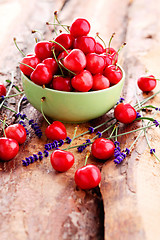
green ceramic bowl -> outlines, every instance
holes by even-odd
[[[29,101],[37,110],[41,111],[41,98],[45,96],[45,100],[43,103],[43,110],[45,115],[55,120],[66,122],[83,122],[91,120],[101,116],[110,110],[116,103],[119,100],[123,86],[125,77],[125,71],[120,67],[122,71],[123,75],[121,81],[117,84],[109,88],[103,90],[86,92],[69,92],[59,91],[47,88],[42,88],[41,86],[37,85],[30,80],[22,73],[22,80],[23,86],[26,96]]]

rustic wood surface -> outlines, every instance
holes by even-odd
[[[72,150],[76,159],[74,166],[68,172],[59,174],[55,172],[47,158],[40,162],[34,163],[27,167],[22,167],[21,160],[43,149],[47,140],[44,135],[39,141],[36,137],[30,129],[30,135],[25,144],[20,147],[20,151],[13,161],[6,163],[0,163],[0,239],[23,240],[79,239],[86,240],[92,239],[121,240],[159,240],[160,236],[159,224],[160,220],[160,164],[149,152],[146,141],[143,134],[130,155],[118,168],[112,160],[105,162],[98,162],[90,155],[89,162],[97,165],[101,169],[102,177],[100,186],[90,191],[82,191],[76,187],[73,177],[76,169],[82,166],[87,150],[79,154],[76,149]],[[143,94],[136,86],[136,79],[147,72],[154,75],[158,78],[160,74],[159,62],[160,46],[160,24],[158,20],[160,13],[160,2],[156,0],[152,1],[140,0],[125,0],[121,1],[115,0],[111,1],[107,0],[59,0],[50,1],[36,0],[21,1],[14,0],[10,1],[1,1],[0,6],[0,49],[1,53],[0,64],[0,82],[11,78],[11,71],[15,74],[15,82],[22,89],[18,64],[22,57],[15,47],[12,40],[15,36],[20,47],[25,53],[32,52],[35,43],[34,38],[40,36],[31,34],[31,30],[38,29],[43,33],[46,39],[53,37],[52,27],[46,26],[45,22],[53,20],[53,12],[57,9],[61,21],[69,25],[75,17],[86,17],[91,23],[93,37],[97,31],[107,42],[112,33],[117,32],[113,42],[113,47],[117,48],[124,42],[128,42],[120,57],[120,61],[126,72],[125,86],[122,94],[126,101],[134,104],[136,100],[135,91],[140,99],[144,98],[160,90],[159,83],[153,93]],[[40,124],[43,133],[47,125],[41,114],[27,102],[21,110]],[[159,142],[160,138],[160,130],[153,128],[147,131],[149,139],[158,156],[160,156]],[[87,123],[79,124],[78,133],[86,131],[90,125],[95,125],[107,119],[109,115],[107,114],[100,118]],[[119,138],[122,147],[129,147],[138,133]],[[8,123],[14,122],[14,115],[3,108],[0,113],[2,118],[6,115]],[[7,104],[16,110],[19,97],[7,100]],[[72,137],[76,124],[66,124],[68,136]],[[151,100],[150,104],[160,107],[160,95]],[[121,131],[127,131],[139,127],[140,123],[124,127]],[[91,135],[86,135],[76,140],[75,144],[83,143]],[[160,120],[160,114],[155,117]]]

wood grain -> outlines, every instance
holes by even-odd
[[[92,155],[89,159],[89,163],[95,164],[101,169],[102,179],[100,187],[89,191],[82,191],[76,187],[73,176],[76,169],[82,166],[87,150],[79,154],[76,149],[72,150],[76,160],[74,165],[67,173],[59,174],[54,171],[48,159],[44,159],[25,168],[21,166],[21,160],[30,155],[44,149],[44,145],[48,139],[44,136],[40,140],[36,138],[32,130],[30,130],[30,137],[20,149],[19,153],[15,159],[7,163],[0,163],[0,231],[1,239],[4,240],[8,238],[12,240],[26,239],[61,239],[80,239],[87,240],[91,239],[122,240],[159,240],[160,232],[159,228],[160,216],[160,197],[159,182],[160,168],[159,163],[150,153],[143,135],[129,157],[118,168],[112,161],[102,162],[96,161]],[[45,22],[53,20],[53,11],[58,10],[61,21],[67,24],[71,24],[72,20],[77,17],[87,18],[91,23],[91,35],[95,36],[97,31],[107,42],[113,32],[117,32],[113,42],[113,47],[117,48],[126,41],[127,45],[120,55],[120,61],[126,72],[126,77],[123,95],[128,102],[134,104],[136,100],[135,89],[140,99],[148,96],[159,90],[159,83],[153,93],[143,94],[136,87],[136,81],[138,77],[146,72],[153,74],[158,77],[160,73],[159,66],[159,60],[160,46],[159,42],[160,26],[157,20],[160,12],[160,3],[155,0],[146,4],[146,0],[122,1],[96,0],[40,1],[35,0],[29,1],[16,1],[12,0],[11,4],[0,6],[0,11],[6,9],[8,13],[8,19],[6,23],[7,31],[3,27],[0,32],[3,36],[0,41],[1,56],[0,61],[0,71],[1,81],[11,77],[11,71],[15,71],[15,82],[21,88],[20,74],[17,66],[22,57],[13,44],[12,38],[16,37],[20,48],[26,53],[33,51],[35,35],[31,35],[31,29],[40,29],[47,40],[53,37],[52,27],[45,26]],[[40,114],[28,102],[21,110],[26,113],[40,125],[43,133],[47,125]],[[147,132],[152,146],[160,157],[158,146],[160,138],[159,129],[152,128]],[[87,130],[90,125],[95,125],[107,119],[112,112],[88,123],[80,124],[78,128],[78,134]],[[123,149],[131,144],[138,133],[119,138]],[[66,124],[68,136],[72,137],[76,124]],[[14,121],[14,115],[3,109],[0,116],[7,115],[9,123]],[[6,103],[16,110],[19,97],[10,100]],[[141,123],[122,127],[122,132],[137,128]],[[91,135],[87,135],[75,140],[75,144],[83,143]],[[157,96],[149,102],[154,105],[159,106],[160,98]],[[155,118],[160,119],[160,115],[158,113]]]

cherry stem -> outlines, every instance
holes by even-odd
[[[85,159],[84,167],[85,166],[87,165],[88,157],[90,156],[90,152],[87,152]]]
[[[61,60],[58,61],[61,66],[69,72],[74,75],[78,75],[67,68],[62,64]]]
[[[54,58],[58,65],[60,69],[62,76],[64,76],[64,74],[60,64],[59,65],[59,61],[57,59],[54,49],[52,49],[52,50],[54,57]]]
[[[96,35],[102,42],[103,43],[106,50],[106,54],[108,54],[107,51],[107,47],[105,41],[100,37],[98,32],[97,31]]]
[[[44,97],[42,97],[41,100],[41,112],[44,118],[49,125],[51,125],[51,124],[46,117],[43,110],[43,102],[44,102],[46,98]]]
[[[19,93],[6,96],[4,96],[4,99],[17,96],[25,93],[24,92],[24,91],[20,92]],[[0,98],[1,98],[1,97],[0,96]]]
[[[76,133],[78,128],[78,126],[76,126],[74,132],[73,138],[72,138],[70,143],[66,149],[67,151],[69,149],[73,141],[76,137]]]
[[[20,62],[18,63],[28,67],[34,71],[35,69],[27,64]]]
[[[110,47],[111,49],[110,45],[111,47],[111,42],[114,36],[115,36],[115,32],[111,35],[108,46],[109,52],[109,54],[111,54]],[[107,55],[107,52],[106,53]]]
[[[63,48],[64,52],[65,51],[68,55],[69,53],[66,48],[65,48],[59,43],[53,40],[49,41],[52,42],[58,45]]]
[[[54,13],[55,18],[58,23],[63,29],[69,33],[71,32],[63,25],[63,23],[62,25],[58,19],[58,15],[56,10]]]
[[[6,118],[5,116],[3,123],[3,132],[6,139],[7,137],[5,131],[5,124]]]
[[[44,39],[43,34],[38,30],[32,30],[31,33],[38,33],[40,36],[40,40],[43,41]]]
[[[116,56],[117,57],[119,53],[126,44],[126,42],[124,42],[120,47],[116,53],[113,60],[112,64],[114,65],[116,60]]]
[[[55,23],[46,22],[47,25],[51,25],[62,26],[70,27],[70,26],[65,24]]]
[[[11,81],[8,92],[7,93],[5,97],[7,97],[9,94],[13,86],[14,77],[14,73],[12,71],[11,77]],[[1,109],[6,99],[6,98],[1,102],[0,106],[0,110]]]
[[[23,55],[24,58],[26,56],[18,46],[16,40],[16,38],[13,38],[14,43],[19,52]]]

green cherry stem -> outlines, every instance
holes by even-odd
[[[126,42],[124,42],[120,47],[116,53],[113,60],[112,65],[114,65],[116,60],[116,56],[117,57],[119,53],[126,44]],[[117,66],[118,68],[118,65]]]
[[[58,65],[60,69],[62,76],[64,76],[64,75],[61,65],[60,65],[55,53],[54,48],[52,50],[54,58]]]
[[[27,64],[20,62],[18,63],[28,67],[34,71],[35,69]]]
[[[107,51],[107,47],[105,41],[100,37],[98,32],[97,31],[96,35],[102,42],[103,43],[106,50],[106,56],[108,54]]]
[[[109,54],[111,54],[110,47],[111,49],[111,44],[112,40],[115,35],[115,31],[111,36],[109,40],[108,46],[109,52]],[[107,51],[106,54],[108,54]]]
[[[90,152],[87,152],[85,159],[84,167],[85,165],[86,167],[88,159],[90,155]]]
[[[65,49],[67,48],[65,48],[59,43],[53,40],[49,41],[52,42],[58,45],[68,54],[70,53]]]
[[[69,25],[58,23],[54,23],[46,22],[46,25],[53,25],[58,26],[71,27]]]
[[[43,110],[43,102],[44,102],[46,98],[44,97],[42,97],[41,100],[41,112],[44,118],[49,125],[51,125],[51,124],[46,117]]]
[[[26,56],[18,46],[17,43],[16,38],[13,38],[14,43],[19,52],[23,55],[24,58]]]
[[[31,33],[33,34],[34,33],[38,33],[40,36],[40,40],[43,41],[44,39],[43,34],[38,30],[32,30]]]
[[[74,75],[78,75],[67,68],[62,64],[61,60],[58,61],[60,65],[70,73]]]
[[[59,25],[63,27],[63,29],[69,33],[71,32],[62,24],[60,22],[58,19],[58,15],[56,10],[54,13],[55,19],[58,23]]]

